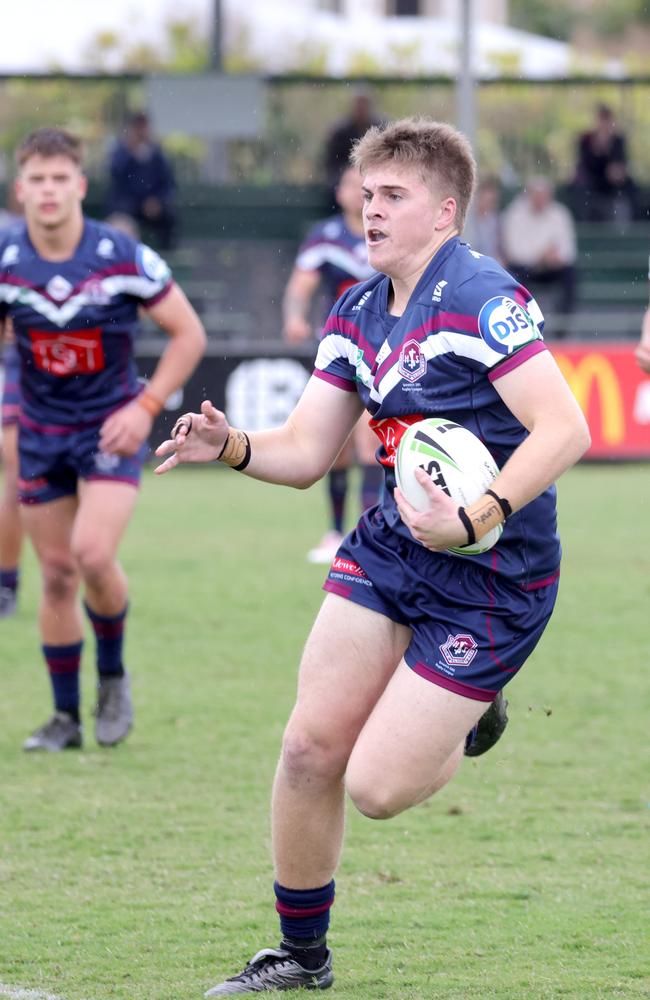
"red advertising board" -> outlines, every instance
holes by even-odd
[[[650,458],[650,377],[640,370],[635,358],[633,344],[609,343],[596,346],[584,345],[550,346],[554,357],[572,389],[587,419],[592,437],[592,444],[586,458],[624,459]]]

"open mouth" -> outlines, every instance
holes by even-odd
[[[369,246],[375,246],[379,244],[384,241],[388,237],[385,233],[378,229],[372,228],[367,231],[367,242]]]

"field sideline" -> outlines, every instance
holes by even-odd
[[[38,585],[34,560],[27,556],[20,614],[0,625],[2,692],[0,709],[0,996],[31,1000],[191,1000],[278,938],[270,883],[268,797],[282,730],[294,696],[296,665],[310,622],[321,600],[322,567],[309,566],[303,556],[325,526],[322,489],[301,493],[254,483],[224,469],[181,470],[158,481],[148,472],[138,510],[123,549],[133,607],[126,654],[134,679],[136,728],[126,745],[100,751],[92,736],[92,642],[88,641],[84,660],[85,750],[57,755],[24,755],[22,739],[49,714],[49,695],[35,627]],[[508,689],[512,720],[506,736],[490,755],[465,764],[453,783],[432,801],[387,823],[374,823],[348,809],[348,842],[338,880],[331,935],[336,977],[332,1000],[604,1000],[650,996],[650,956],[648,948],[648,756],[650,550],[647,527],[650,466],[583,466],[564,477],[559,491],[565,558],[558,610],[540,648]]]

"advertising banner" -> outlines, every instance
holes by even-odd
[[[587,418],[592,436],[592,445],[586,457],[594,459],[650,459],[650,376],[644,374],[637,365],[631,343],[585,344],[550,345],[553,355]],[[300,396],[312,370],[312,356],[307,354],[299,355],[279,345],[246,353],[235,350],[206,356],[183,392],[176,395],[156,423],[151,441],[163,440],[177,417],[186,410],[198,410],[202,399],[209,398],[220,408],[225,408],[233,425],[253,430],[276,426],[284,421]],[[142,374],[148,374],[156,366],[157,356],[150,355],[138,358]]]
[[[551,345],[552,352],[587,419],[592,437],[592,446],[585,457],[596,459],[625,459],[650,458],[650,376],[642,372],[637,364],[631,344],[609,343],[596,346],[589,344],[559,346]]]

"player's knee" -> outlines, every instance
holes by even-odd
[[[405,807],[397,797],[393,796],[387,791],[383,789],[346,782],[346,787],[349,795],[359,812],[368,818],[378,820],[384,820],[389,819],[401,812]]]
[[[345,761],[333,742],[320,738],[306,729],[291,726],[286,730],[283,740],[281,760],[283,769],[290,784],[296,787],[306,781],[321,780],[339,780],[345,771]]]
[[[112,567],[114,558],[113,553],[100,543],[90,540],[73,545],[73,553],[82,576],[86,582],[100,584]]]
[[[56,603],[72,599],[76,595],[77,585],[77,575],[75,563],[72,557],[61,554],[50,556],[42,560],[42,570],[44,594],[46,599]]]

